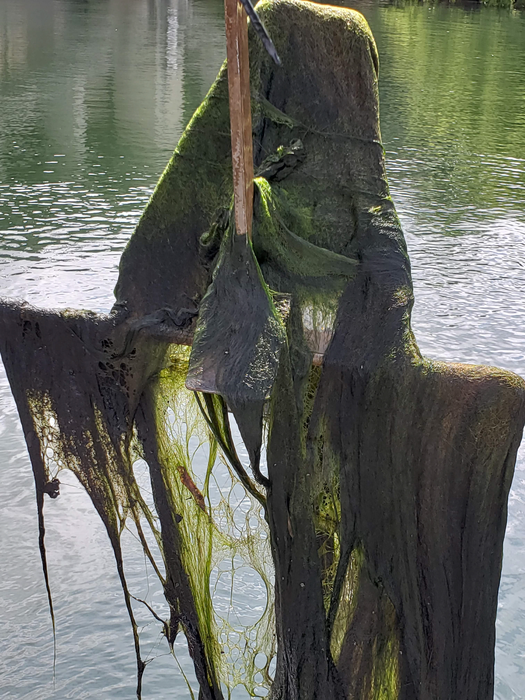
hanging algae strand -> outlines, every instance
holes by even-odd
[[[108,532],[135,638],[139,698],[144,664],[121,548],[121,533],[128,522],[133,524],[146,556],[162,585],[170,613],[165,617],[146,604],[173,647],[177,634],[185,634],[202,700],[220,700],[241,683],[252,697],[266,695],[272,700],[429,700],[434,699],[493,700],[496,609],[508,495],[525,416],[525,384],[517,375],[495,368],[439,362],[422,358],[410,325],[413,291],[405,240],[389,193],[379,129],[377,48],[364,18],[355,11],[297,0],[265,0],[256,7],[283,61],[278,71],[257,41],[250,41],[255,181],[253,244],[240,264],[232,245],[232,181],[227,82],[224,68],[185,131],[121,258],[114,310],[108,316],[86,312],[41,310],[9,301],[0,303],[0,349],[24,429],[36,485],[42,561],[50,598],[52,586],[45,559],[44,496],[63,468],[73,471],[89,495]],[[220,362],[222,387],[220,394],[199,394],[185,389],[190,350],[182,343],[212,337],[217,329],[213,307],[232,325],[257,315],[257,333],[238,333],[233,362]],[[221,610],[215,587],[228,574],[234,592],[243,567],[257,575],[266,593],[266,607],[246,624]],[[227,273],[247,268],[255,308],[243,306]],[[148,464],[153,503],[146,502],[132,469],[138,456]],[[233,412],[249,456],[245,464],[236,452],[228,408]],[[314,366],[310,335],[315,332],[327,336],[321,366]],[[286,299],[286,313],[279,313],[278,300]],[[221,347],[229,351],[226,325]]]

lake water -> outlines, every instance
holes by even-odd
[[[119,256],[184,127],[214,78],[224,56],[223,6],[221,0],[0,0],[0,295],[24,298],[37,305],[109,310]],[[375,4],[354,3],[366,16],[376,37],[381,59],[380,81],[382,130],[392,194],[403,224],[412,261],[416,297],[414,328],[423,352],[434,358],[499,365],[525,375],[525,14],[489,8]],[[0,697],[22,699],[133,699],[135,667],[132,639],[110,548],[101,523],[72,477],[65,475],[61,498],[46,502],[48,555],[56,610],[58,638],[56,676],[53,681],[53,641],[37,545],[36,511],[31,470],[14,404],[3,371],[0,377],[0,454],[3,484],[0,517]],[[497,627],[497,700],[525,699],[525,454],[522,448],[511,493]],[[190,698],[188,689],[155,624],[144,618],[144,652],[152,661],[145,673],[144,698]],[[161,595],[130,535],[126,537],[129,579],[134,592],[162,604]],[[241,604],[262,605],[246,580]],[[176,650],[182,668],[192,676],[182,641]]]

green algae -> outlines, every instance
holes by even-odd
[[[225,66],[185,131],[122,257],[114,310],[107,316],[71,311],[42,311],[11,302],[0,305],[0,346],[26,436],[36,482],[42,562],[51,601],[44,543],[44,494],[55,494],[53,481],[66,466],[75,473],[93,501],[111,541],[135,640],[139,696],[145,666],[120,544],[122,530],[130,520],[163,589],[170,613],[165,619],[149,606],[172,649],[177,633],[185,634],[203,700],[219,700],[241,683],[253,697],[263,689],[271,700],[421,700],[434,697],[490,700],[493,687],[494,625],[508,490],[525,416],[525,387],[522,379],[502,370],[429,361],[421,357],[410,324],[413,295],[409,261],[401,228],[389,193],[379,127],[377,49],[364,18],[354,11],[295,0],[264,1],[257,6],[283,60],[283,69],[275,69],[257,43],[250,44],[256,184],[252,246],[235,237],[231,207],[231,163]],[[256,623],[239,624],[215,608],[213,590],[226,570],[233,581],[243,566],[258,575],[266,592],[266,605]],[[219,394],[192,392],[185,387],[191,352],[180,345],[193,339],[196,357],[203,342],[224,354],[213,366]],[[138,456],[147,462],[154,505],[147,505],[132,469]],[[230,408],[238,424],[250,459],[243,463],[233,442]],[[228,475],[228,489],[216,489],[217,472]],[[267,472],[261,462],[262,446],[267,449]],[[315,354],[323,364],[311,367]]]

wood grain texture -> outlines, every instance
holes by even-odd
[[[233,172],[235,215],[236,228],[239,235],[247,235],[250,239],[253,209],[253,160],[249,65],[247,17],[243,8],[237,0],[225,0],[225,12],[227,47],[229,97]]]

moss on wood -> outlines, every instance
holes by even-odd
[[[26,436],[36,483],[42,559],[48,584],[44,539],[44,494],[56,496],[56,479],[62,468],[72,469],[86,489],[104,523],[113,548],[134,633],[140,693],[144,664],[120,547],[121,530],[131,518],[147,555],[163,586],[170,613],[160,624],[171,646],[178,632],[185,633],[203,700],[218,700],[241,682],[253,696],[263,686],[273,700],[443,700],[491,700],[493,692],[494,629],[508,494],[525,415],[525,385],[521,378],[499,369],[437,362],[421,357],[410,324],[413,293],[406,244],[389,193],[379,127],[377,50],[364,18],[354,11],[295,0],[264,0],[258,7],[284,64],[277,69],[253,40],[251,58],[255,164],[257,171],[253,248],[232,249],[230,141],[225,67],[187,128],[122,257],[114,310],[105,317],[86,312],[40,310],[7,301],[0,306],[0,347]],[[268,604],[257,623],[236,630],[215,611],[210,586],[225,558],[252,567],[266,587]],[[179,346],[191,338],[196,326],[208,345],[221,332],[221,348],[244,362],[220,363],[230,374],[219,395],[193,393],[184,388],[189,352]],[[245,493],[246,519],[240,524],[228,497],[212,500],[210,486],[220,459],[232,487]],[[138,454],[149,466],[154,507],[148,507],[132,472]],[[234,446],[227,405],[234,410],[251,462],[242,464]],[[229,294],[228,270],[245,271],[253,294]],[[263,348],[264,332],[242,334],[252,315],[278,330]],[[194,444],[207,448],[207,468],[198,472]],[[276,295],[287,295],[290,310],[283,318],[276,314]],[[324,343],[322,366],[312,368],[314,342]],[[267,449],[267,476],[258,463],[263,440]],[[147,545],[151,534],[160,548],[158,560]],[[245,391],[257,378],[265,390]],[[260,676],[254,659],[264,653]]]

